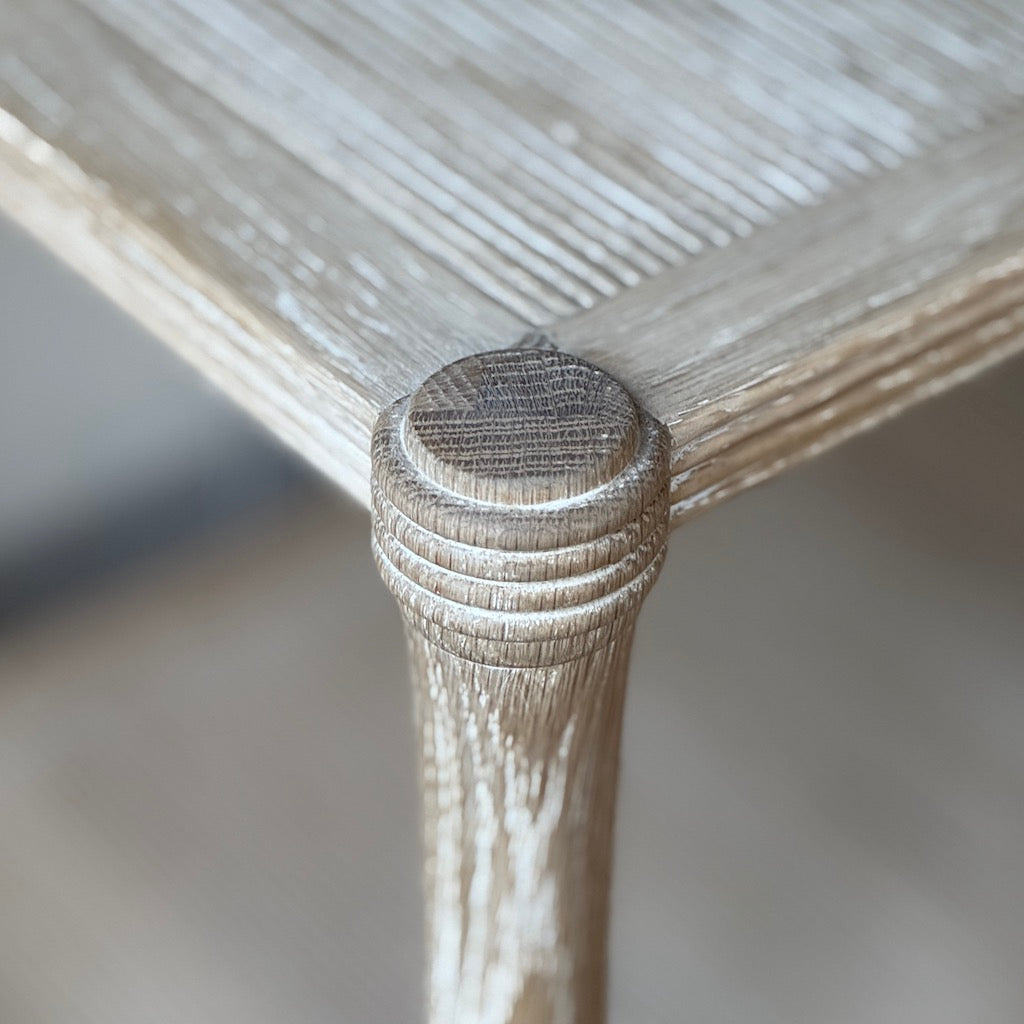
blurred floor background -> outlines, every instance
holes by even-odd
[[[370,563],[367,514],[322,487],[192,374],[10,227],[0,229],[0,1022],[387,1024],[419,1020],[420,914],[412,731],[398,618]],[[1019,1024],[1024,1005],[1024,364],[1010,365],[675,532],[666,569],[640,620],[626,722],[613,907],[611,1021],[788,1024]]]
[[[305,469],[270,442],[260,428],[235,409],[163,346],[7,221],[0,221],[0,618],[23,614],[55,597],[61,599],[126,563],[274,500],[310,479]]]

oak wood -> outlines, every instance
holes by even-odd
[[[397,599],[406,624],[421,740],[427,870],[429,1015],[434,1024],[595,1024],[604,1019],[610,854],[626,669],[636,615],[662,564],[668,523],[668,448],[666,432],[609,375],[569,355],[540,349],[521,349],[469,357],[438,372],[413,394],[382,413],[374,438],[374,550],[381,573]]]
[[[849,5],[838,0],[723,0],[718,4],[534,3],[389,1],[376,4],[314,0],[0,0],[0,209],[18,220],[205,372],[334,480],[369,502],[369,437],[377,413],[432,372],[464,355],[510,345],[528,329],[545,328],[563,347],[613,371],[673,432],[674,522],[1019,349],[1024,10],[1007,0]]]
[[[946,145],[940,151],[701,260],[698,274],[686,268],[666,273],[591,311],[562,322],[551,334],[558,344],[600,364],[625,382],[670,429],[673,441],[673,524],[937,393],[1024,349],[1024,117],[1015,117]]]

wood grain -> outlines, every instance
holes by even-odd
[[[399,603],[406,625],[421,740],[427,896],[429,1018],[435,1024],[597,1024],[604,1019],[610,859],[626,671],[636,616],[662,565],[668,524],[668,449],[666,432],[602,371],[560,352],[523,349],[470,357],[444,369],[381,415],[374,437],[374,550],[380,571]]]
[[[672,429],[675,475],[674,522],[1019,348],[1019,280],[1024,11],[1009,0],[848,5],[838,0],[720,0],[716,4],[524,2],[512,13],[496,0],[345,2],[257,0],[0,0],[0,206],[184,355],[334,480],[369,502],[369,437],[378,412],[439,368],[469,353],[509,346],[529,328],[547,328],[564,347],[610,369]]]
[[[886,418],[1024,348],[1024,116],[945,145],[944,149],[702,260],[697,274],[686,269],[665,274],[590,312],[563,322],[551,333],[554,341],[617,374],[670,429],[673,440],[673,524]]]

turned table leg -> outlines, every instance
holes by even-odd
[[[560,352],[524,349],[470,357],[445,368],[381,415],[374,436],[374,549],[379,567],[405,618],[421,742],[428,919],[428,993],[431,1024],[597,1024],[603,1019],[610,860],[621,721],[628,658],[635,619],[663,561],[668,512],[668,449],[666,432],[618,383],[595,367]]]

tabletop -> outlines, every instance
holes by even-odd
[[[593,361],[621,379],[672,432],[674,523],[1024,348],[1024,9],[1013,0],[864,0],[720,0],[716,3],[414,0],[0,0],[0,208],[196,365],[333,480],[367,501],[370,432],[378,411],[441,366],[471,352],[548,341]]]

